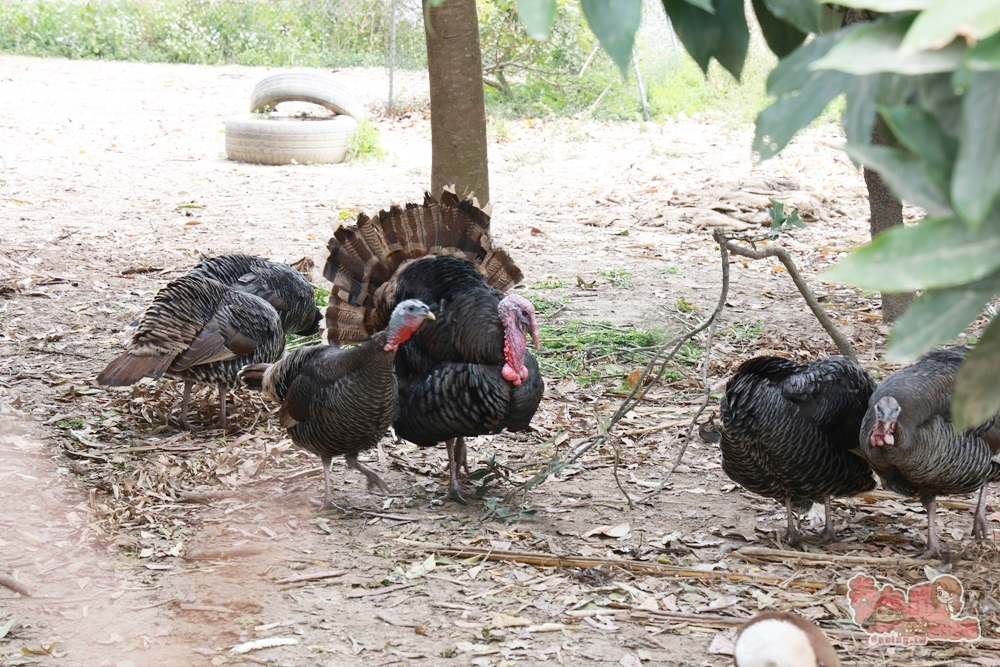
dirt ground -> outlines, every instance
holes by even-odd
[[[942,536],[964,561],[952,568],[966,586],[966,612],[981,619],[982,641],[903,648],[870,647],[849,612],[843,586],[859,571],[905,588],[948,567],[905,560],[922,552],[926,517],[918,504],[883,493],[837,501],[839,542],[800,551],[750,553],[752,547],[777,549],[785,512],[778,504],[743,492],[722,475],[716,448],[695,438],[665,489],[648,497],[677,457],[702,390],[697,366],[672,363],[681,378],[653,388],[644,403],[624,417],[607,444],[521,497],[505,521],[480,499],[465,507],[436,502],[447,481],[444,449],[422,451],[387,439],[367,457],[398,495],[368,496],[359,475],[335,461],[334,492],[352,513],[317,515],[322,476],[318,459],[292,447],[260,398],[241,391],[231,397],[229,431],[214,430],[215,394],[199,393],[194,415],[207,429],[188,434],[175,426],[180,394],[172,382],[107,392],[90,386],[98,371],[121,350],[122,328],[142,312],[155,290],[206,255],[239,250],[291,262],[307,256],[321,267],[333,223],[421,197],[431,174],[425,79],[409,73],[397,87],[407,113],[390,118],[380,111],[388,82],[382,69],[347,69],[334,73],[366,100],[389,157],[366,164],[271,167],[228,162],[224,150],[224,119],[245,112],[251,89],[267,69],[0,58],[0,327],[0,573],[22,582],[31,598],[0,587],[0,663],[52,665],[515,665],[725,665],[736,626],[762,608],[793,609],[823,625],[850,664],[1000,665],[1000,609],[995,542],[970,542],[969,498],[954,498],[939,515]],[[839,150],[836,128],[813,128],[775,159],[755,166],[748,133],[692,120],[655,124],[609,124],[577,120],[500,122],[490,128],[493,233],[523,267],[526,286],[564,285],[538,292],[566,304],[543,324],[594,319],[681,334],[711,312],[719,296],[721,268],[711,229],[760,230],[769,196],[797,207],[808,227],[782,240],[872,372],[892,370],[879,360],[886,334],[875,295],[818,282],[817,273],[867,236],[864,180]],[[715,385],[749,356],[771,352],[802,359],[837,352],[779,266],[737,259],[708,373]],[[510,476],[497,495],[528,479],[554,455],[581,444],[623,400],[616,383],[581,387],[569,379],[548,378],[546,396],[529,432],[479,438],[470,451],[473,469],[494,457]],[[523,562],[525,553],[574,557],[561,569]],[[447,547],[480,549],[509,557],[485,561],[447,554]],[[614,284],[602,271],[631,273],[631,285]],[[621,484],[635,502],[631,509],[613,477],[616,448]],[[598,567],[605,558],[633,567]]]

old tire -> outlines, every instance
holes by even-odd
[[[365,119],[364,106],[360,98],[351,90],[331,77],[321,74],[309,72],[285,72],[266,77],[256,84],[251,96],[251,113],[268,108],[272,110],[280,103],[289,101],[306,102],[320,105],[335,113],[349,116],[358,121]]]
[[[342,115],[327,119],[267,118],[261,115],[250,114],[227,119],[225,128],[227,158],[236,161],[273,165],[300,163],[326,164],[343,162],[347,155],[349,139],[357,129],[357,121],[350,116]]]

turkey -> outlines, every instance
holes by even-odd
[[[184,428],[191,430],[187,412],[193,382],[208,382],[218,385],[220,400],[218,427],[224,428],[226,423],[225,401],[227,391],[239,385],[238,371],[246,364],[275,361],[284,351],[284,337],[278,312],[267,302],[256,296],[233,289],[216,281],[196,275],[186,275],[169,283],[155,295],[152,303],[141,317],[126,346],[127,352],[110,362],[96,379],[100,386],[128,386],[145,377],[156,379],[166,374],[185,381],[179,421]]]
[[[490,217],[471,200],[462,200],[446,189],[439,202],[427,194],[423,205],[412,204],[380,212],[375,220],[361,214],[355,226],[338,229],[329,243],[330,254],[323,273],[333,283],[326,315],[326,332],[331,343],[347,343],[362,340],[383,328],[394,305],[414,297],[428,304],[437,319],[419,329],[396,355],[395,368],[399,384],[399,413],[393,424],[397,435],[422,447],[447,443],[450,481],[445,499],[467,503],[458,481],[460,467],[468,473],[464,437],[526,429],[539,404],[543,393],[543,382],[536,358],[526,351],[528,335],[538,348],[538,329],[532,304],[520,295],[502,295],[523,276],[506,252],[493,246],[489,233]]]
[[[925,557],[943,557],[945,552],[937,536],[935,522],[936,496],[980,491],[973,524],[973,534],[979,539],[986,537],[987,527],[985,512],[988,483],[1000,479],[1000,464],[992,459],[1000,450],[1000,424],[996,418],[964,432],[956,432],[951,420],[950,409],[955,376],[967,353],[965,346],[933,350],[913,364],[887,377],[873,394],[860,433],[860,450],[887,488],[907,496],[918,496],[926,508],[928,517],[928,536]]]
[[[786,541],[796,541],[801,537],[794,521],[793,506],[804,511],[815,502],[824,502],[827,522],[820,542],[831,541],[835,536],[831,511],[832,497],[853,495],[875,488],[875,480],[866,461],[853,452],[862,420],[875,384],[864,370],[844,357],[833,356],[800,364],[783,358],[762,356],[743,363],[727,384],[725,394],[720,402],[721,432],[716,434],[704,434],[707,440],[720,443],[723,470],[730,478],[752,492],[784,502],[787,513]]]
[[[312,286],[300,272],[288,265],[269,261],[247,254],[226,254],[204,259],[191,270],[188,274],[209,278],[244,292],[256,295],[268,302],[278,311],[285,334],[311,335],[317,333],[321,315],[315,304]]]
[[[343,454],[348,465],[366,475],[369,489],[376,487],[386,494],[390,490],[379,475],[358,462],[358,453],[374,447],[385,433],[396,414],[398,393],[392,366],[399,347],[427,320],[434,320],[434,315],[426,305],[416,300],[405,300],[395,307],[386,329],[375,334],[364,345],[343,349],[333,346],[314,346],[296,349],[273,364],[250,365],[242,370],[241,377],[248,387],[262,389],[271,400],[280,403],[279,419],[296,445],[320,456],[323,464],[325,485],[324,510],[338,507],[331,501],[329,474],[332,457]]]
[[[736,667],[841,667],[841,661],[826,635],[818,627],[796,614],[779,610],[760,613],[743,625],[736,637],[733,654]]]

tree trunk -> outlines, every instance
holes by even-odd
[[[872,240],[880,233],[892,227],[903,225],[902,202],[895,197],[875,171],[866,168],[863,173],[868,192],[870,211],[870,232]],[[913,293],[883,294],[882,293],[882,308],[883,320],[887,323],[892,323],[906,311],[914,297]],[[872,134],[871,143],[875,145],[894,144],[894,139],[881,118],[877,118]],[[874,20],[879,15],[868,11],[848,8],[843,21],[844,26]]]
[[[902,202],[895,197],[876,172],[865,168],[864,176],[868,191],[870,210],[870,232],[872,240],[880,233],[892,227],[903,225]],[[914,298],[914,292],[881,294],[883,322],[892,323],[904,313]],[[882,137],[889,133],[880,117],[876,122],[872,135],[872,143],[876,145],[886,144]]]
[[[443,187],[454,184],[458,195],[474,194],[484,207],[489,200],[489,190],[486,127],[482,64],[477,13],[475,0],[449,0],[436,7],[430,7],[427,0],[423,0],[424,7],[430,89],[432,152],[431,193],[439,197]]]

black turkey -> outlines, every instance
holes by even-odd
[[[179,420],[183,428],[191,429],[187,413],[193,381],[206,382],[218,385],[220,400],[218,427],[224,428],[226,423],[225,399],[227,391],[239,385],[238,372],[244,365],[272,361],[280,357],[284,349],[284,336],[279,315],[268,302],[256,296],[233,289],[214,280],[194,275],[187,275],[170,282],[156,294],[152,303],[141,317],[126,346],[127,352],[110,362],[96,380],[101,386],[128,386],[144,378],[158,379],[165,374],[186,381]]]
[[[316,333],[322,316],[316,306],[312,286],[299,271],[285,264],[269,261],[247,254],[225,254],[204,259],[188,273],[212,279],[241,291],[255,295],[269,302],[279,314],[285,334],[310,335]]]
[[[395,307],[386,329],[375,334],[363,345],[343,349],[333,346],[314,346],[296,349],[273,364],[259,364],[246,367],[241,373],[244,383],[251,388],[261,388],[269,398],[281,404],[278,418],[295,444],[320,456],[323,464],[325,484],[324,510],[338,507],[331,502],[329,475],[331,459],[337,455],[344,455],[348,465],[366,475],[369,488],[376,487],[385,493],[390,490],[380,476],[358,461],[358,453],[374,447],[385,433],[396,414],[398,392],[392,365],[398,349],[426,320],[433,320],[434,316],[426,305],[416,300],[406,300]]]
[[[783,358],[762,356],[743,363],[727,384],[725,395],[720,403],[721,433],[705,437],[720,444],[723,471],[733,480],[752,492],[784,502],[787,513],[786,541],[796,541],[800,536],[793,516],[793,507],[806,510],[815,502],[824,502],[826,511],[826,523],[821,542],[829,541],[835,537],[831,509],[831,497],[854,495],[875,488],[875,480],[866,461],[851,450],[856,448],[857,435],[875,384],[865,371],[844,357],[834,356],[801,364]]]
[[[1000,463],[992,459],[1000,450],[1000,427],[997,417],[964,432],[956,431],[951,421],[950,410],[955,376],[967,353],[966,347],[951,347],[931,351],[915,363],[887,377],[872,395],[860,434],[861,452],[882,479],[884,486],[903,495],[918,496],[926,508],[928,516],[928,536],[925,557],[943,557],[945,552],[937,536],[935,522],[936,496],[980,492],[974,517],[973,533],[978,540],[986,537],[987,525],[985,511],[988,483],[1000,479]]]
[[[528,335],[538,348],[538,329],[532,304],[521,296],[502,293],[521,279],[521,272],[505,252],[493,246],[489,233],[489,216],[472,201],[460,199],[446,189],[440,203],[427,194],[422,205],[412,204],[380,212],[375,220],[361,214],[355,226],[338,229],[329,243],[330,254],[323,273],[333,283],[326,315],[327,336],[332,343],[361,341],[385,326],[389,311],[402,300],[418,299],[429,305],[437,320],[422,327],[401,347],[394,364],[399,383],[399,414],[392,425],[399,436],[425,448],[445,441],[448,450],[450,480],[446,499],[467,503],[459,484],[459,468],[467,470],[464,437],[526,429],[538,406],[544,389],[537,361],[526,349]]]

